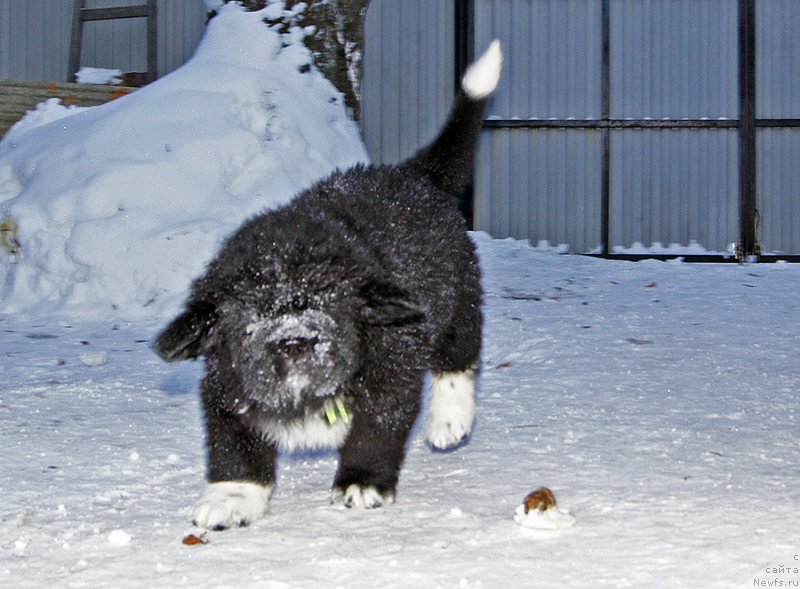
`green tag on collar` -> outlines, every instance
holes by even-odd
[[[334,401],[338,410],[339,415],[345,424],[350,424],[350,418],[348,412],[344,403],[341,397],[336,397]]]
[[[326,418],[330,425],[335,424],[340,417],[345,424],[350,424],[350,417],[343,400],[340,396],[333,399],[327,399],[324,403],[323,408]]]
[[[335,406],[332,400],[329,399],[324,402],[324,411],[327,419],[330,425],[333,425],[338,419]]]

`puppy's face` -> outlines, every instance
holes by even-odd
[[[338,395],[359,366],[359,339],[355,323],[353,305],[334,296],[319,297],[315,305],[282,306],[268,306],[235,300],[226,301],[220,308],[216,329],[217,353],[224,357],[242,385],[247,401],[271,413],[288,416],[300,416],[307,410],[318,410],[325,400]]]
[[[302,416],[306,411],[317,411],[329,399],[340,394],[361,365],[362,341],[365,330],[374,327],[391,329],[425,320],[424,311],[412,301],[405,291],[381,280],[368,280],[355,287],[349,281],[327,281],[316,285],[307,278],[297,282],[280,281],[280,289],[271,285],[239,287],[215,305],[202,298],[192,300],[184,313],[174,320],[158,337],[154,347],[161,357],[169,361],[210,355],[236,378],[235,386],[222,382],[233,409],[254,405],[267,412],[287,418]]]

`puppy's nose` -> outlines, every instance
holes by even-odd
[[[312,351],[318,340],[315,338],[289,338],[291,339],[286,339],[281,342],[281,351],[286,357],[294,361]]]

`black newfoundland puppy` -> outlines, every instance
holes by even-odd
[[[246,221],[225,243],[202,277],[195,281],[184,311],[156,338],[155,349],[166,362],[204,356],[207,368],[201,391],[207,429],[209,486],[193,509],[194,524],[211,530],[245,525],[265,515],[274,480],[277,450],[338,448],[340,458],[331,498],[349,507],[376,508],[393,501],[409,433],[419,413],[425,372],[433,374],[427,441],[436,449],[457,447],[470,434],[474,413],[474,387],[479,361],[482,321],[479,264],[454,196],[469,180],[486,101],[497,85],[503,60],[498,40],[466,72],[449,120],[434,142],[404,163],[394,166],[358,166],[332,175],[299,194],[289,205]]]

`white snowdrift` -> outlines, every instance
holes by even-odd
[[[0,144],[0,217],[10,216],[18,223],[21,250],[14,258],[0,250],[0,310],[33,317],[56,312],[61,316],[130,319],[168,315],[177,308],[191,279],[199,273],[224,236],[249,215],[289,200],[297,191],[337,167],[345,167],[367,159],[356,125],[348,119],[341,96],[317,70],[300,71],[312,58],[301,42],[303,32],[297,29],[282,35],[264,25],[265,11],[249,14],[235,5],[226,5],[212,22],[194,57],[179,70],[132,94],[100,107],[67,109],[53,101],[43,104],[17,125]],[[272,17],[284,4],[276,2],[267,9]]]

